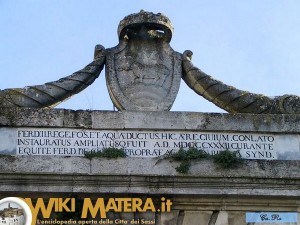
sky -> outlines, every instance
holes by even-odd
[[[108,0],[0,0],[0,89],[13,88],[41,84],[65,77],[82,68],[92,61],[95,45],[100,44],[107,48],[115,47],[118,43],[117,28],[120,21],[127,15],[138,12],[142,9],[156,13],[160,12],[168,16],[172,22],[175,30],[170,44],[174,50],[181,53],[185,50],[192,50],[194,54],[192,60],[193,64],[214,78],[243,90],[270,96],[276,96],[286,94],[293,94],[300,95],[299,81],[300,65],[300,0],[253,0],[249,1],[225,0]],[[84,91],[56,107],[57,108],[96,110],[113,110],[113,105],[109,97],[105,81],[105,71],[103,70],[99,78]],[[193,92],[182,80],[179,92],[171,111],[218,112],[225,112]]]
[[[13,202],[6,202],[2,204],[0,204],[0,210],[2,210],[6,208],[8,208],[8,204],[10,203],[10,207],[15,208],[23,209],[22,208],[22,207],[17,204]]]

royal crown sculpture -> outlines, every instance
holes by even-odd
[[[231,113],[253,113],[258,114],[262,113],[291,114],[300,113],[300,97],[293,95],[284,95],[273,98],[240,90],[214,79],[193,65],[191,61],[192,51],[186,51],[182,54],[173,50],[170,45],[173,32],[173,27],[169,18],[160,13],[156,14],[142,10],[138,13],[129,15],[122,20],[118,27],[119,44],[112,48],[106,49],[98,44],[95,49],[94,60],[84,68],[72,74],[57,81],[46,83],[42,85],[29,86],[24,88],[11,88],[0,91],[0,107],[31,107],[36,108],[53,107],[73,95],[81,91],[94,82],[101,72],[105,64],[107,87],[114,105],[120,110],[155,111],[170,111],[179,89],[181,78],[199,95],[212,102],[219,107]]]

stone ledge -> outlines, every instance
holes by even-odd
[[[153,129],[158,130],[183,130],[220,131],[243,132],[261,132],[284,133],[299,133],[300,129],[300,114],[290,115],[277,115],[237,114],[204,113],[190,112],[144,112],[126,111],[122,112],[104,111],[95,111],[77,110],[77,111],[62,109],[44,109],[2,108],[0,112],[0,126],[5,127],[55,127],[74,128],[97,129],[140,129],[149,130]]]
[[[233,196],[237,195],[250,196],[300,196],[300,176],[299,171],[300,165],[300,161],[264,161],[246,160],[244,165],[236,169],[224,170],[217,168],[215,164],[209,160],[205,160],[197,162],[193,162],[189,174],[185,175],[176,172],[177,162],[171,162],[167,160],[158,161],[152,158],[129,158],[113,160],[101,159],[97,159],[89,160],[84,158],[78,157],[32,156],[13,157],[0,157],[0,180],[1,192],[8,192],[12,191],[21,193],[32,192],[43,193],[47,192],[64,193],[125,193],[187,195],[226,195]]]
[[[112,175],[167,176],[200,177],[230,177],[263,178],[277,178],[300,179],[300,175],[299,171],[300,165],[300,161],[295,160],[291,161],[287,160],[243,160],[243,164],[234,169],[222,169],[210,160],[192,161],[190,170],[187,175],[183,175],[177,172],[175,168],[179,165],[179,162],[172,161],[168,159],[132,157],[113,159],[97,158],[90,160],[84,157],[54,156],[2,156],[0,159],[0,173],[7,173],[60,174],[70,174],[103,175]]]
[[[222,195],[231,196],[272,196],[299,197],[300,193],[299,187],[300,183],[299,179],[297,180],[286,179],[283,181],[279,179],[261,179],[235,178],[185,177],[152,176],[122,175],[91,175],[87,176],[81,175],[63,175],[41,174],[0,174],[1,193],[6,192],[11,192],[24,193],[28,192],[45,193],[66,193],[70,194],[83,193],[113,193],[122,194],[126,193],[137,194],[154,194],[174,195],[178,196],[183,195],[213,195],[218,196]]]

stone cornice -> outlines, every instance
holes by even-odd
[[[260,115],[254,114],[234,114],[183,112],[147,112],[125,111],[121,112],[107,111],[100,111],[78,110],[77,111],[62,109],[44,109],[2,108],[0,111],[0,127],[55,127],[73,128],[94,129],[127,129],[162,130],[219,131],[242,132],[260,132],[283,133],[300,133],[300,114],[289,115],[273,114]]]
[[[14,192],[23,193],[32,192],[43,193],[47,192],[66,193],[117,193],[148,194],[188,195],[247,196],[276,196],[295,197],[300,196],[300,175],[299,173],[300,161],[266,161],[246,160],[245,164],[235,169],[220,169],[212,162],[208,160],[193,162],[188,176],[177,173],[175,169],[178,163],[167,160],[161,160],[150,158],[129,158],[113,160],[101,159],[94,159],[90,160],[80,157],[69,157],[33,156],[11,157],[0,157],[0,180],[1,192]]]

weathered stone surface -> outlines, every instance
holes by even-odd
[[[130,30],[129,32],[128,27],[132,27],[139,26],[143,23],[149,26],[155,27],[156,29],[160,29],[165,32],[164,39],[166,42],[170,42],[174,29],[169,18],[164,15],[160,13],[155,14],[150,12],[147,12],[143,10],[142,10],[138,13],[131,14],[127,16],[121,21],[120,22],[118,28],[118,35],[120,40],[125,38],[126,35],[130,35]]]
[[[179,210],[174,210],[171,212],[165,213],[161,213],[159,217],[159,224],[164,225],[170,225],[177,224],[178,217],[179,213]]]
[[[142,220],[147,221],[157,221],[156,217],[157,219],[157,217],[155,212],[148,211],[140,214],[135,214],[135,218],[136,220],[139,219],[140,221],[140,225],[142,221]]]
[[[105,61],[105,47],[98,45],[96,48],[96,52],[94,61],[89,64],[84,68],[76,72],[71,75],[64,77],[56,81],[46,83],[42,85],[38,85],[30,86],[22,88],[13,88],[2,90],[0,90],[0,107],[12,107],[10,108],[25,107],[36,108],[53,107],[68,98],[77,93],[81,91],[91,84],[98,77],[100,73],[103,68]]]
[[[229,225],[228,220],[228,212],[224,211],[220,211],[218,214],[217,219],[215,225]]]
[[[90,111],[82,110],[73,111],[71,110],[66,110],[64,111],[63,122],[63,126],[65,127],[69,127],[86,128],[92,128],[92,114]]]
[[[4,116],[1,116],[0,119],[0,123],[2,126],[6,126],[10,125],[10,122],[8,118]]]
[[[106,75],[107,85],[111,99],[116,107],[120,110],[157,111],[169,111],[177,95],[180,84],[182,71],[181,64],[181,54],[174,51],[169,45],[172,35],[172,26],[168,18],[164,15],[141,11],[140,13],[129,15],[121,21],[118,29],[120,43],[115,47],[107,50],[106,59]]]
[[[90,174],[91,167],[91,163],[88,159],[81,157],[61,157],[49,158],[46,156],[40,156],[36,157],[24,156],[15,157],[11,156],[2,156],[0,159],[0,173],[10,174],[11,173],[21,174],[22,173],[31,174],[29,173],[37,174],[35,173],[42,174]]]
[[[297,151],[298,148],[299,150],[300,144],[299,146],[300,135],[279,135],[277,138],[277,142],[276,144],[278,149],[277,154],[280,159],[287,160],[300,160],[300,151]]]
[[[125,128],[130,129],[139,128],[143,127],[143,129],[163,129],[161,130],[168,129],[166,130],[176,129],[180,130],[185,129],[185,122],[181,113],[174,112],[168,116],[166,116],[165,112],[135,112],[125,111],[124,114]]]
[[[0,126],[25,127],[56,127],[75,128],[79,126],[82,128],[105,129],[146,129],[177,130],[217,131],[246,132],[266,132],[292,134],[300,132],[300,114],[290,115],[264,115],[242,114],[199,113],[191,112],[142,112],[126,111],[122,112],[102,111],[79,111],[60,109],[32,109],[18,108],[14,109],[8,108],[2,108],[0,111]]]
[[[120,219],[123,220],[130,221],[134,219],[134,213],[124,212],[122,213],[120,213]]]
[[[92,128],[95,129],[123,129],[125,128],[125,124],[124,113],[118,112],[116,112],[112,113],[111,111],[93,111],[91,112],[92,120]]]
[[[161,174],[162,175],[164,174],[175,175],[177,171],[173,168],[179,164],[177,163],[171,163],[167,160],[161,160],[156,158],[149,160],[145,158],[128,158],[122,159],[122,158],[110,160],[104,159],[98,159],[94,158],[91,162],[91,173],[94,174],[104,174],[102,173],[109,174],[107,173],[114,174],[129,174],[127,175],[136,174],[145,174],[152,175],[157,174],[157,175]]]
[[[152,158],[128,158],[112,160],[102,159],[92,159],[92,161],[81,157],[64,157],[25,156],[19,157],[5,156],[0,158],[0,183],[2,191],[10,191],[12,190],[24,192],[33,191],[49,192],[78,193],[84,192],[95,193],[106,193],[108,189],[112,193],[146,193],[188,195],[186,194],[199,195],[221,195],[274,196],[278,195],[293,196],[300,196],[300,179],[299,175],[300,161],[262,161],[248,160],[246,164],[236,169],[224,170],[217,168],[214,163],[208,160],[193,162],[189,174],[184,176],[175,170],[179,163],[166,160],[159,161]],[[60,189],[55,189],[58,185]]]
[[[262,95],[240,90],[231,86],[225,84],[220,81],[214,79],[196,67],[191,62],[192,52],[188,50],[183,53],[183,79],[191,89],[192,89],[199,95],[205,98],[221,108],[231,113],[243,113],[266,114],[299,114],[300,110],[300,97],[293,95],[286,95],[274,97],[269,97]]]
[[[274,211],[293,212],[299,209],[300,183],[300,161],[267,160],[245,160],[243,164],[234,169],[221,169],[210,160],[192,161],[189,173],[185,175],[176,172],[179,162],[155,158],[122,158],[111,160],[100,158],[87,159],[83,157],[31,156],[2,156],[0,160],[0,197],[15,196],[33,197],[40,196],[68,196],[73,195],[97,197],[106,196],[116,197],[125,196],[171,196],[174,211],[168,216],[163,216],[158,213],[149,213],[148,218],[156,219],[157,223],[173,224],[174,220],[179,225],[187,224],[192,225],[198,225],[198,221],[208,221],[223,225],[226,221],[226,213],[228,213],[228,225],[243,225],[245,212],[250,211]],[[280,136],[281,140],[280,148],[290,150],[300,148],[295,140],[299,139],[299,115],[241,115],[192,113],[186,112],[132,112],[86,111],[30,109],[18,109],[14,110],[2,109],[0,113],[1,121],[7,121],[1,125],[1,129],[7,130],[5,140],[11,140],[8,126],[23,127],[29,127],[71,128],[109,130],[136,130],[181,131],[192,132],[196,131],[217,132],[270,133]],[[147,218],[140,215],[126,215],[115,213],[108,217],[115,219],[129,218]],[[214,216],[204,219],[203,212],[214,212]]]
[[[199,224],[204,225],[209,225],[209,223],[211,216],[213,212],[211,211],[185,211],[185,217],[184,215],[183,225]]]
[[[228,224],[233,225],[241,225],[246,224],[245,212],[234,212],[230,211],[229,213],[228,211]]]
[[[35,128],[43,129],[44,128],[60,129],[76,128],[76,132],[85,130],[88,132],[98,131],[129,132],[138,133],[140,129],[158,133],[171,132],[177,135],[183,132],[190,135],[196,133],[206,135],[208,131],[218,135],[228,135],[229,138],[225,144],[235,144],[230,150],[235,150],[239,149],[243,157],[255,159],[261,153],[260,159],[300,160],[300,140],[299,136],[300,124],[300,119],[299,115],[262,115],[240,114],[231,115],[229,114],[216,114],[181,112],[144,112],[126,111],[122,112],[100,111],[78,111],[58,109],[47,110],[43,109],[19,109],[3,108],[0,112],[0,117],[3,122],[0,126],[7,127],[7,126],[27,129],[29,130]],[[255,140],[260,135],[271,135],[274,140],[273,142],[260,142],[250,141],[249,143],[243,142],[236,143],[231,139],[234,134],[243,136],[252,135]],[[247,151],[248,147],[253,144],[257,144],[260,146],[266,144],[265,152],[251,151]],[[7,150],[16,152],[16,145],[7,149],[1,145],[0,153],[4,154]],[[162,149],[163,154],[168,150],[179,145],[178,141],[170,141],[170,149]],[[147,144],[152,147],[155,146],[155,139],[147,140]],[[189,144],[196,143],[197,139],[183,140]],[[224,150],[225,147],[214,149],[210,147],[209,151],[216,150]],[[197,142],[197,147],[205,150],[202,144]],[[9,144],[15,143],[14,138],[11,138]],[[217,140],[210,140],[214,144],[218,145]],[[268,148],[267,144],[271,144],[269,150]],[[68,155],[79,155],[81,154],[69,154]],[[0,132],[7,136],[5,132]],[[243,144],[248,144],[243,148]],[[157,154],[151,154],[156,157]],[[163,141],[163,139],[157,141]],[[267,150],[269,151],[267,156]],[[236,147],[242,145],[241,147]]]
[[[64,110],[58,110],[54,109],[50,110],[42,109],[37,109],[17,108],[1,108],[0,112],[0,116],[4,122],[4,124],[1,123],[0,126],[21,127],[27,126],[38,127],[48,126],[53,127],[61,127],[65,124],[63,124],[64,116]]]

